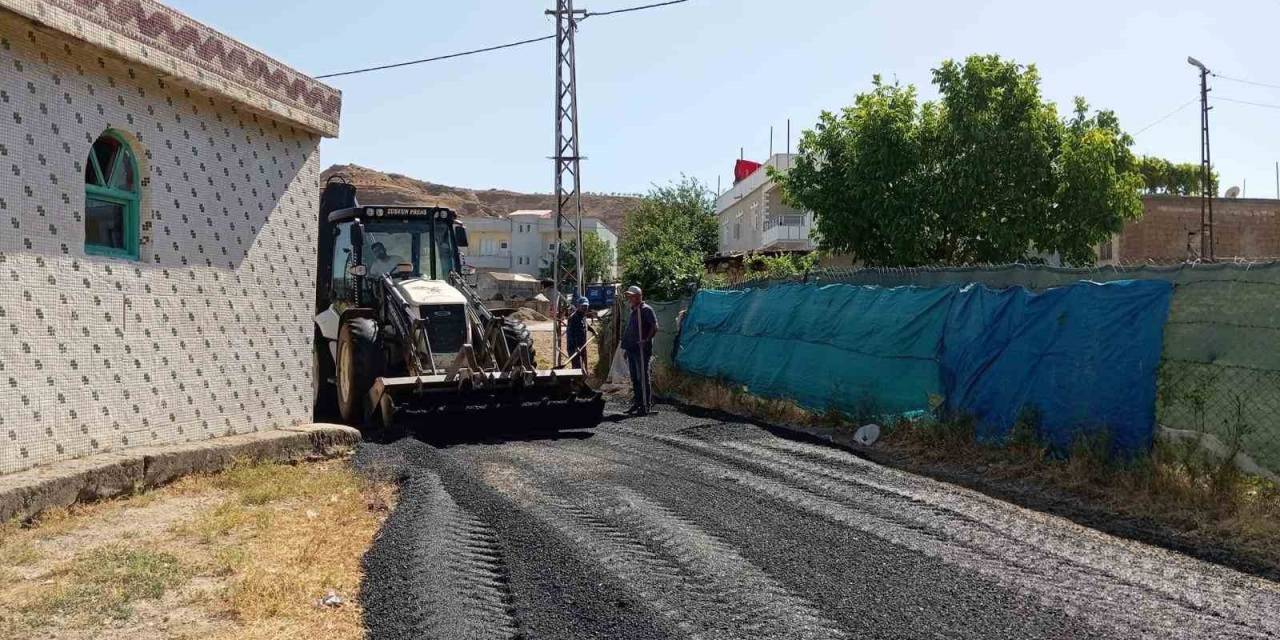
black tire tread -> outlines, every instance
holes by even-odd
[[[385,355],[381,347],[377,323],[371,318],[349,318],[343,325],[339,332],[339,354],[343,339],[352,341],[355,352],[353,389],[357,398],[364,399],[376,378],[382,375],[385,368]],[[369,409],[363,400],[357,406],[339,407],[344,421],[351,426],[362,427]],[[339,371],[338,375],[346,375],[346,372]]]

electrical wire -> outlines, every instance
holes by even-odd
[[[1276,89],[1280,89],[1280,85],[1260,82],[1227,76],[1212,72],[1209,74],[1216,78],[1220,79],[1249,85]]]
[[[353,75],[432,62],[506,49],[553,39],[556,35],[549,35],[504,44],[420,59],[382,65],[314,76],[317,79],[322,79]],[[586,12],[578,22],[590,17],[611,15],[632,12],[683,3],[689,0],[669,0],[664,2],[600,12]]]
[[[1199,99],[1195,98],[1183,104],[1172,111],[1153,122],[1143,127],[1131,135],[1136,136],[1167,120],[1191,105],[1199,101]]]
[[[669,0],[669,1],[608,11],[598,12],[587,12],[584,17],[603,16],[631,12],[660,7],[683,3],[689,0]]]
[[[525,45],[555,38],[554,34],[510,43],[433,57],[378,66],[333,73],[315,76],[316,79],[321,79],[358,74],[407,66],[460,57]]]
[[[1217,100],[1227,102],[1273,109],[1280,109],[1280,104],[1275,104],[1263,103],[1241,100],[1218,96],[1210,98],[1213,100]]]

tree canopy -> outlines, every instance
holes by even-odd
[[[823,112],[816,126],[802,134],[798,155],[788,173],[773,172],[790,204],[813,211],[820,245],[826,251],[848,255],[869,265],[967,264],[1013,262],[1037,253],[1059,253],[1068,264],[1093,263],[1094,247],[1141,214],[1142,179],[1129,148],[1132,142],[1110,110],[1091,113],[1085,100],[1077,98],[1072,116],[1061,119],[1054,104],[1041,98],[1037,69],[990,55],[968,57],[963,63],[947,60],[932,72],[939,100],[921,103],[915,87],[884,83],[877,75],[870,91],[856,96],[854,104],[837,113]]]
[[[646,296],[655,299],[674,299],[686,293],[689,285],[702,279],[704,257],[714,254],[718,250],[719,231],[711,191],[695,179],[686,177],[679,182],[663,186],[654,186],[626,216],[619,252],[624,284],[637,284],[645,290]]]
[[[1146,193],[1191,196],[1201,195],[1201,169],[1199,163],[1173,163],[1163,158],[1143,156],[1138,161],[1138,170],[1143,179]],[[1212,192],[1216,193],[1218,184],[1218,175],[1215,170],[1211,175]]]
[[[614,249],[595,232],[583,230],[583,272],[584,284],[602,282],[610,276],[610,268],[614,258]],[[571,238],[565,242],[564,250],[560,254],[562,272],[572,273],[576,271],[576,238]],[[540,269],[540,277],[546,279],[553,278],[552,264]],[[562,283],[566,293],[575,289],[570,279]]]

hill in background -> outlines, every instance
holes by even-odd
[[[441,206],[453,209],[461,216],[505,218],[510,212],[518,210],[555,210],[554,194],[530,194],[497,189],[480,190],[436,184],[393,173],[387,173],[353,164],[332,166],[322,173],[321,183],[333,174],[341,174],[357,186],[360,203],[367,204]],[[638,202],[639,197],[583,193],[583,216],[599,218],[616,234],[621,235],[625,213]]]

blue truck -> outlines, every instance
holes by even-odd
[[[586,286],[585,293],[591,309],[600,309],[609,308],[613,306],[615,302],[618,284],[593,284]]]

